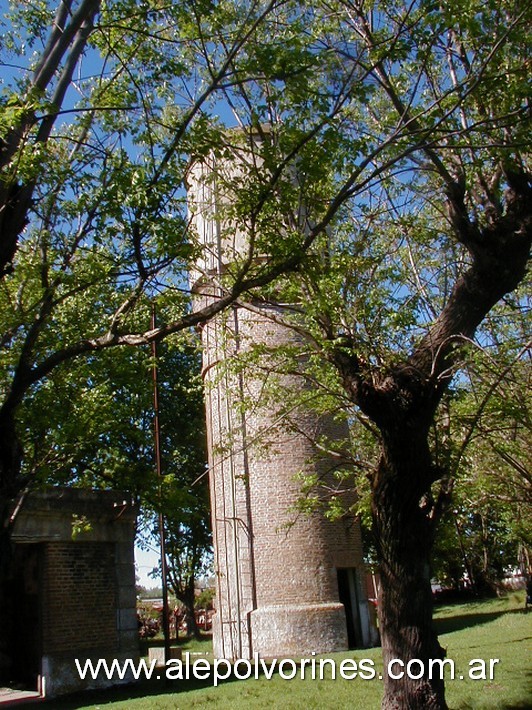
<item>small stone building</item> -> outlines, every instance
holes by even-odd
[[[278,346],[298,346],[298,333],[282,323],[290,306],[272,301],[240,304],[208,321],[202,328],[203,356],[203,375],[206,385],[207,425],[217,598],[213,629],[215,656],[231,659],[291,655],[331,652],[371,644],[371,638],[359,522],[352,516],[331,522],[322,511],[297,515],[293,508],[302,494],[297,476],[303,472],[315,477],[327,487],[336,462],[326,455],[320,455],[316,443],[323,435],[340,440],[348,438],[346,425],[339,424],[328,414],[318,416],[310,410],[292,411],[290,424],[262,403],[262,381],[246,368],[226,368],[228,358],[235,362],[257,343],[265,352]],[[259,264],[263,256],[250,251],[250,238],[242,224],[237,226],[230,215],[234,192],[245,188],[249,173],[262,170],[261,146],[264,136],[233,133],[235,149],[222,157],[212,155],[191,166],[188,183],[191,221],[203,253],[190,277],[197,307],[208,305],[224,294],[219,285],[234,266],[251,260]],[[280,391],[305,387],[304,380],[296,375],[280,374]],[[266,354],[263,370],[269,368]]]
[[[34,492],[25,497],[13,513],[12,521],[10,573],[4,584],[6,603],[0,611],[0,686],[23,687],[49,697],[84,689],[102,687],[113,684],[101,673],[97,679],[80,679],[74,659],[83,666],[88,658],[96,662],[100,658],[137,661],[139,656],[135,582],[134,547],[136,507],[127,495],[111,491],[53,488],[42,492]]]

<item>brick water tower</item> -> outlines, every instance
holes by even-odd
[[[348,432],[330,416],[319,416],[310,410],[291,412],[290,422],[284,422],[276,409],[262,403],[263,380],[250,370],[225,367],[229,358],[235,363],[254,343],[270,348],[280,345],[298,345],[300,336],[282,323],[287,307],[276,302],[261,303],[250,307],[239,305],[218,315],[202,327],[202,336],[216,586],[216,612],[213,623],[214,655],[225,659],[252,658],[255,652],[264,658],[336,651],[371,643],[359,525],[352,515],[331,523],[321,511],[296,515],[294,505],[301,497],[301,481],[296,478],[301,471],[326,479],[335,462],[319,454],[314,443],[321,434],[342,439]],[[237,190],[246,188],[252,173],[262,169],[261,153],[264,137],[234,131],[231,136],[236,146],[222,158],[211,156],[191,166],[188,183],[191,224],[202,248],[202,257],[191,277],[197,308],[206,305],[221,294],[220,285],[229,272],[249,258],[250,235],[230,217],[230,206]],[[282,375],[279,386],[301,390],[304,381],[298,375]]]

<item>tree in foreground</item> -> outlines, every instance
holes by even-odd
[[[385,247],[381,255],[393,271],[384,272],[381,284],[388,291],[384,317],[375,311],[370,316],[379,319],[378,335],[386,348],[364,347],[365,333],[358,319],[360,288],[355,256],[341,272],[355,290],[350,318],[341,330],[334,328],[329,358],[336,367],[348,397],[378,429],[382,455],[371,478],[372,518],[380,564],[381,585],[379,616],[385,664],[394,658],[422,660],[426,673],[420,680],[386,678],[384,707],[445,708],[442,679],[428,677],[429,660],[445,656],[432,627],[430,573],[431,551],[447,486],[436,486],[448,473],[437,465],[431,429],[437,421],[439,405],[476,334],[481,345],[489,346],[488,336],[479,327],[498,302],[516,289],[525,276],[532,235],[532,195],[529,169],[526,162],[528,107],[523,90],[525,45],[522,24],[526,10],[485,7],[465,8],[459,3],[450,11],[418,13],[419,8],[390,13],[389,39],[358,5],[349,24],[366,48],[368,64],[386,108],[375,118],[409,123],[411,131],[423,142],[420,171],[414,165],[382,187],[385,192],[372,224],[365,223],[367,238]],[[327,308],[319,316],[328,330],[336,320]],[[402,57],[398,67],[396,54],[399,32]],[[360,257],[373,252],[362,247]]]
[[[419,678],[385,676],[383,708],[445,708],[444,679],[429,674],[431,661],[445,658],[432,624],[431,557],[439,519],[449,500],[452,486],[444,399],[452,382],[477,348],[496,354],[506,342],[506,356],[520,366],[530,358],[523,287],[532,239],[532,191],[528,160],[530,117],[526,88],[527,24],[530,20],[530,5],[461,3],[439,8],[430,3],[342,2],[314,7],[323,34],[309,23],[329,52],[322,66],[329,93],[345,103],[299,154],[292,189],[301,199],[307,178],[321,172],[322,180],[313,182],[312,202],[303,202],[316,239],[295,272],[262,293],[265,300],[288,303],[285,322],[307,336],[306,377],[322,382],[324,393],[341,388],[348,416],[358,416],[379,441],[380,455],[369,477],[372,521],[380,573],[379,619],[385,666],[393,659],[419,659],[425,671]],[[285,131],[305,131],[305,116],[289,109],[295,98],[284,88],[282,95],[271,91],[264,99],[271,115],[282,116],[283,124],[274,124],[271,142],[282,141]],[[268,381],[276,354],[263,347],[256,350],[256,362]],[[325,236],[319,230],[334,203],[341,202]],[[268,224],[260,224],[265,244],[274,237]],[[302,371],[301,351],[290,368]],[[285,399],[278,407],[280,414],[291,410]],[[293,353],[279,353],[286,366]],[[238,180],[232,187],[238,199]]]
[[[30,469],[23,467],[25,433],[20,413],[57,370],[65,371],[76,358],[90,363],[101,352],[117,346],[139,346],[188,330],[233,302],[239,295],[271,280],[297,260],[291,253],[275,254],[259,270],[244,262],[215,302],[191,313],[186,272],[201,253],[189,229],[184,186],[190,160],[228,145],[224,122],[231,120],[230,88],[251,81],[267,57],[253,64],[248,56],[257,50],[259,33],[273,52],[280,40],[269,41],[284,3],[222,4],[209,10],[203,3],[100,2],[96,0],[60,0],[25,6],[13,4],[3,18],[2,61],[6,69],[0,102],[0,311],[1,326],[0,473],[0,517],[5,521],[12,501],[33,479]],[[147,303],[156,297],[164,318],[156,329],[146,317]],[[265,185],[260,213],[271,200],[273,186]],[[280,164],[280,175],[289,169],[286,162]]]

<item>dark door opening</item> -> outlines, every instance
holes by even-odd
[[[358,598],[356,582],[356,570],[353,568],[338,568],[337,572],[339,600],[344,606],[346,617],[346,622],[348,642],[349,649],[353,649],[362,644],[358,604]]]
[[[10,668],[10,686],[38,691],[41,668],[41,610],[42,546],[38,544],[15,544],[12,572],[10,579],[8,593],[11,614],[8,621]]]

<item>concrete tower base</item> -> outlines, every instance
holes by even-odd
[[[346,628],[346,619],[344,606],[340,603],[316,603],[318,604],[280,605],[259,608],[251,612],[251,637],[260,639],[260,656],[264,658],[278,657],[281,648],[284,656],[306,657],[323,651],[332,652],[345,650],[348,646]]]

